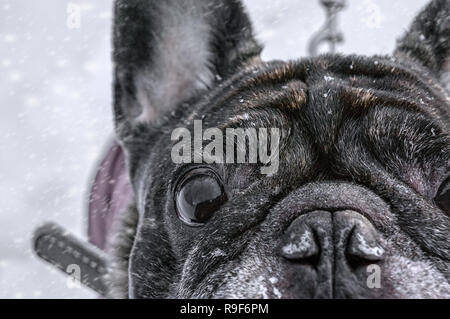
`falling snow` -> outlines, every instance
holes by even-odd
[[[17,0],[3,0],[0,6],[0,97],[1,101],[0,122],[0,198],[2,203],[0,217],[0,298],[92,298],[93,294],[85,289],[69,289],[64,276],[37,260],[31,251],[31,235],[34,228],[44,221],[55,220],[83,238],[86,231],[85,201],[93,167],[111,135],[111,83],[110,44],[111,0],[74,0],[70,2],[81,5],[82,12],[80,28],[68,28],[67,23],[67,1],[55,0],[39,1]],[[323,12],[316,1],[278,0],[244,0],[255,22],[256,32],[260,41],[267,44],[263,59],[282,59],[297,58],[306,55],[307,42],[323,20]],[[425,4],[428,0],[374,1],[354,1],[348,1],[348,7],[341,17],[341,26],[347,41],[340,48],[344,53],[380,54],[392,52],[396,37],[404,31],[417,11]],[[281,296],[278,290],[273,290],[274,295]]]

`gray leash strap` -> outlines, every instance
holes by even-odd
[[[35,231],[33,241],[34,250],[38,257],[42,259],[82,284],[94,290],[102,296],[107,296],[107,287],[104,281],[104,277],[107,272],[107,258],[105,254],[91,244],[83,242],[67,232],[61,227],[53,223],[49,223],[42,226]]]

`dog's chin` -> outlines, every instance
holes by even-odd
[[[388,259],[382,267],[382,276],[380,280],[380,286],[371,286],[371,279],[364,269],[359,276],[344,274],[338,274],[330,278],[320,278],[316,270],[299,265],[294,269],[287,270],[281,263],[276,267],[271,263],[275,259],[268,256],[263,259],[268,263],[260,263],[261,260],[254,257],[248,259],[231,272],[219,273],[209,276],[203,282],[208,284],[200,284],[194,291],[183,296],[183,298],[208,299],[411,299],[427,299],[450,298],[450,285],[445,277],[437,271],[431,263],[415,261],[399,256],[394,256]],[[216,288],[211,292],[211,283],[215,283]]]

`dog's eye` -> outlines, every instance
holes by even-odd
[[[228,200],[221,180],[216,173],[208,169],[202,168],[200,169],[195,169],[187,173],[181,180],[176,188],[175,196],[176,208],[180,219],[187,224],[191,226],[200,226],[208,221],[217,210]]]
[[[441,186],[439,190],[435,199],[436,204],[443,210],[449,214],[450,214],[450,178],[448,178]]]

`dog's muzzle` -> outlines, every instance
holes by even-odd
[[[314,211],[298,217],[290,226],[284,236],[281,248],[281,255],[288,260],[295,262],[302,262],[309,263],[313,266],[317,267],[318,263],[323,262],[327,255],[333,256],[335,252],[339,259],[344,259],[355,267],[369,263],[375,263],[383,260],[384,254],[384,249],[381,245],[378,239],[377,232],[368,220],[357,212],[351,211],[328,212],[326,211]]]
[[[278,253],[282,261],[283,268],[288,278],[289,289],[296,297],[319,298],[343,298],[376,294],[376,287],[371,287],[368,278],[371,269],[381,269],[386,253],[383,238],[380,231],[381,225],[389,223],[389,208],[381,199],[368,189],[356,185],[344,183],[318,183],[308,185],[294,192],[278,205],[278,210],[283,210],[285,229],[278,246]]]

